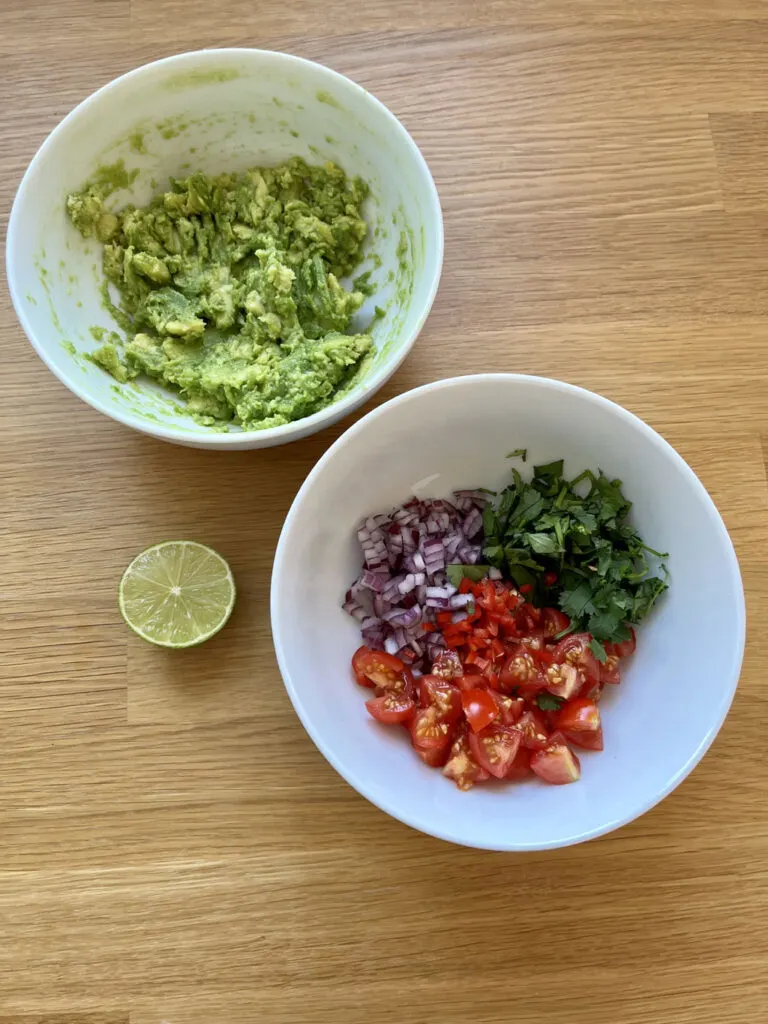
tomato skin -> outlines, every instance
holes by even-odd
[[[557,696],[569,700],[579,692],[584,685],[584,678],[573,664],[555,662],[547,667],[545,673],[547,690]]]
[[[529,706],[524,712],[514,727],[521,735],[522,746],[529,750],[538,751],[545,749],[549,741],[549,732],[543,713]]]
[[[601,680],[596,683],[585,683],[580,693],[580,696],[597,703],[601,698],[605,685],[605,681]]]
[[[615,655],[620,658],[626,657],[634,653],[636,646],[636,635],[633,627],[628,626],[630,637],[628,640],[617,643],[607,644],[605,646],[607,652]]]
[[[531,752],[521,745],[519,748],[504,777],[506,779],[519,780],[528,776],[531,770],[530,766]]]
[[[461,700],[464,714],[473,732],[479,732],[496,720],[499,715],[499,708],[496,702],[488,690],[477,688],[461,692]]]
[[[414,716],[415,704],[411,698],[392,692],[388,692],[383,695],[371,699],[366,702],[366,707],[371,716],[376,720],[384,724],[394,724],[407,721]]]
[[[556,661],[572,665],[581,672],[586,681],[597,682],[600,676],[599,663],[590,649],[591,635],[583,633],[581,634],[570,634],[559,641],[555,648],[555,655]]]
[[[516,644],[504,664],[499,677],[499,688],[501,692],[509,692],[518,687],[524,695],[532,694],[545,687],[545,681],[539,665],[532,652],[523,644]]]
[[[369,688],[374,688],[376,684],[366,676],[363,670],[363,666],[371,650],[371,649],[364,645],[356,650],[352,658],[352,669],[356,682],[360,685]]]
[[[461,695],[458,688],[440,677],[432,675],[424,675],[419,680],[419,696],[420,704],[425,708],[432,706],[436,707],[440,717],[443,721],[453,724],[461,717],[462,710]]]
[[[472,663],[465,665],[465,675],[453,681],[458,688],[462,691],[466,691],[474,689],[483,682],[483,676],[479,671],[475,671],[476,667]]]
[[[548,638],[552,638],[570,626],[570,617],[558,609],[549,607],[542,609],[542,615],[541,624],[545,634]]]
[[[565,704],[555,716],[554,723],[556,730],[567,732],[592,733],[597,731],[601,725],[600,711],[596,703],[584,698],[576,698]]]
[[[544,750],[538,751],[531,755],[530,769],[545,782],[555,785],[562,785],[577,781],[580,777],[581,772],[579,759],[569,748],[564,736],[560,733],[554,733]]]
[[[520,606],[515,614],[515,619],[518,631],[522,634],[529,636],[537,631],[539,627],[541,619],[541,610],[527,603]]]
[[[383,651],[376,650],[363,646],[358,649],[353,656],[352,663],[353,672],[360,685],[412,695],[413,691],[413,677],[408,667],[397,658]]]
[[[443,774],[454,781],[460,790],[466,791],[475,784],[487,780],[490,775],[473,759],[470,749],[468,735],[466,728],[459,731],[450,747],[448,760],[443,769]]]
[[[468,736],[469,749],[474,759],[478,765],[490,774],[499,779],[503,778],[513,762],[521,741],[521,735],[515,729],[497,724],[492,724],[478,733],[470,732]]]
[[[604,749],[603,740],[603,733],[602,726],[593,732],[587,732],[569,731],[563,730],[563,734],[568,742],[574,745],[587,750],[601,751]]]
[[[426,765],[432,768],[441,768],[445,766],[451,751],[451,738],[449,737],[446,743],[440,747],[431,748],[427,750],[415,749],[415,752]]]

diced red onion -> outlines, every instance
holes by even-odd
[[[482,529],[483,519],[482,515],[477,509],[473,507],[466,517],[463,524],[463,531],[466,537],[470,539],[474,537]]]
[[[487,493],[477,490],[460,490],[455,492],[454,493],[454,498],[467,500],[482,507],[489,502],[489,496]]]
[[[377,593],[381,593],[386,587],[388,580],[386,575],[368,570],[366,570],[361,577],[361,582],[363,586]]]
[[[404,595],[409,594],[417,585],[415,576],[413,574],[409,574],[398,584],[399,594]]]
[[[421,609],[417,606],[405,609],[396,607],[385,613],[384,620],[396,626],[400,626],[407,628],[420,623],[422,619]]]
[[[365,644],[408,659],[416,676],[429,669],[437,653],[445,649],[445,642],[440,632],[424,632],[423,624],[435,624],[435,614],[449,612],[454,622],[466,617],[466,607],[471,601],[470,595],[459,594],[446,574],[446,563],[476,564],[480,560],[482,549],[482,510],[489,498],[485,493],[473,489],[455,492],[450,501],[444,499],[424,500],[413,498],[391,513],[371,515],[358,525],[357,535],[362,551],[364,568],[345,596],[344,609],[359,621]],[[492,569],[491,578],[500,578],[501,574]]]

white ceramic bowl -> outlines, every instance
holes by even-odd
[[[737,559],[723,522],[707,492],[683,459],[652,429],[626,410],[591,392],[560,382],[531,376],[490,374],[450,379],[411,391],[377,408],[345,432],[315,466],[296,497],[283,528],[274,563],[271,604],[273,637],[281,671],[293,705],[318,749],[351,785],[383,810],[421,831],[464,845],[497,850],[533,850],[568,845],[606,833],[647,811],[680,783],[705,753],[725,718],[737,684],[745,639],[744,599]],[[508,451],[527,446],[528,466],[564,457],[568,473],[598,468],[623,480],[635,524],[648,544],[670,553],[671,589],[638,630],[637,649],[619,687],[609,687],[601,704],[606,747],[602,753],[581,752],[582,780],[559,788],[537,782],[477,787],[466,793],[415,757],[404,730],[380,726],[369,717],[364,705],[367,694],[350,680],[350,657],[361,642],[358,627],[340,608],[346,590],[361,568],[354,528],[364,516],[396,506],[411,496],[445,496],[455,488],[503,486],[509,478]]]
[[[97,91],[68,115],[42,145],[22,180],[11,214],[7,240],[7,275],[14,305],[27,336],[48,366],[74,393],[100,411],[133,428],[176,443],[211,448],[255,448],[284,443],[320,430],[362,404],[394,373],[414,343],[435,297],[442,265],[443,227],[437,192],[424,159],[401,123],[364,88],[323,66],[285,54],[248,49],[190,52],[138,68]],[[65,216],[65,195],[83,185],[99,166],[123,159],[127,168],[141,171],[131,187],[112,196],[113,205],[145,204],[170,178],[195,169],[213,173],[281,162],[296,154],[314,163],[330,158],[351,175],[362,175],[373,191],[364,209],[370,230],[360,271],[369,270],[376,290],[351,324],[362,330],[378,305],[387,312],[372,328],[377,354],[364,381],[334,404],[300,421],[267,430],[218,433],[200,426],[179,407],[178,396],[146,381],[120,386],[108,374],[77,354],[97,347],[89,332],[92,325],[115,326],[101,304],[100,245],[82,239]],[[405,261],[398,247],[408,247]]]

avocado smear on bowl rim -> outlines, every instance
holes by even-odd
[[[81,190],[67,196],[67,214],[83,236],[103,242],[103,301],[125,334],[124,341],[114,334],[89,357],[123,384],[143,373],[185,396],[187,411],[201,424],[220,427],[231,422],[249,430],[279,426],[307,416],[329,405],[363,371],[374,348],[370,335],[345,333],[370,289],[364,274],[349,291],[339,282],[359,265],[367,226],[360,209],[370,189],[361,178],[349,178],[336,164],[310,165],[297,156],[277,166],[211,176],[198,172],[170,182],[170,190],[154,197],[148,205],[110,212],[104,204],[109,195],[127,182],[122,164],[111,177],[106,168]],[[109,283],[116,288],[119,306],[110,301]]]

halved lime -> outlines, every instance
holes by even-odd
[[[235,586],[231,570],[223,558],[207,546],[191,541],[171,541],[152,546],[137,556],[125,570],[119,586],[119,608],[126,622],[140,637],[154,644],[171,648],[185,648],[204,642],[223,627],[231,614],[235,599]]]

